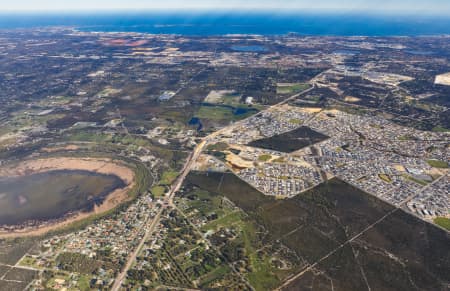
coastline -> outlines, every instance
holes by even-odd
[[[0,13],[0,30],[25,29],[36,29],[43,30],[56,28],[88,33],[139,33],[153,35],[176,35],[196,37],[208,37],[232,35],[258,35],[276,37],[288,35],[313,36],[351,37],[355,36],[368,37],[395,37],[406,36],[413,37],[450,35],[449,21],[446,13],[428,13],[421,11],[420,16],[416,13],[397,12],[387,13],[377,13],[377,11],[350,10],[346,11],[319,11],[291,10],[273,14],[273,11],[255,10],[224,10],[217,12],[196,9],[189,11],[178,10],[168,11],[142,10],[98,11],[94,13],[69,12],[29,13],[16,11],[15,13]],[[95,15],[95,21],[92,20]]]
[[[123,180],[126,186],[115,190],[108,194],[105,199],[100,205],[96,205],[92,211],[86,212],[79,211],[68,214],[58,219],[40,222],[36,225],[30,226],[17,226],[17,229],[11,230],[0,229],[0,239],[43,235],[51,231],[66,227],[74,223],[88,218],[94,215],[100,215],[116,207],[129,199],[128,193],[135,185],[135,179],[133,170],[111,159],[87,158],[56,157],[52,158],[31,160],[25,161],[13,167],[7,167],[0,169],[0,176],[7,176],[12,177],[23,176],[55,170],[83,170],[101,174],[114,175]]]

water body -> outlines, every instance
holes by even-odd
[[[329,35],[348,36],[352,35],[379,36],[410,35],[408,36],[450,34],[450,18],[442,16],[366,15],[358,13],[284,13],[276,14],[248,12],[226,12],[222,13],[206,12],[174,12],[146,13],[116,12],[118,13],[74,14],[6,14],[0,15],[0,28],[6,29],[17,28],[30,28],[54,26],[69,26],[85,31],[120,32],[138,32],[158,34],[173,34],[207,36],[211,35],[240,34],[281,35],[291,33],[297,33],[303,35]]]
[[[203,125],[201,121],[198,117],[193,117],[189,120],[188,125],[193,126],[197,126],[197,131],[200,131],[203,127]]]
[[[259,111],[258,110],[254,108],[248,108],[238,107],[240,108],[235,108],[233,112],[234,115],[237,116],[248,114],[248,113],[255,114]]]
[[[92,172],[80,170],[57,170],[18,177],[0,177],[0,225],[18,225],[30,221],[43,221],[60,218],[69,213],[80,210],[87,211],[92,210],[96,204],[100,204],[109,193],[118,188],[125,187],[125,183],[117,176],[100,174]]]

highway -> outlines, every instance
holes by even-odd
[[[131,253],[127,260],[127,262],[125,266],[119,274],[117,275],[111,290],[116,291],[120,290],[122,284],[126,277],[127,273],[133,265],[138,255],[142,249],[145,243],[148,239],[153,233],[159,223],[161,216],[165,209],[173,204],[173,199],[178,190],[180,189],[186,177],[190,171],[195,162],[203,150],[206,144],[206,140],[202,140],[196,147],[193,151],[189,156],[180,174],[177,178],[173,183],[169,191],[166,195],[163,205],[155,216],[151,219],[147,219],[146,223],[144,223],[142,228],[146,228],[145,233],[135,250]]]
[[[157,225],[158,225],[162,214],[165,209],[173,205],[173,199],[175,195],[181,187],[186,177],[189,173],[199,156],[207,144],[208,141],[214,138],[229,127],[226,127],[222,129],[212,133],[202,139],[202,140],[195,148],[189,156],[179,175],[173,183],[169,191],[166,195],[164,200],[163,205],[153,219],[148,219],[141,229],[146,228],[145,233],[135,250],[130,255],[125,266],[122,270],[116,277],[111,290],[116,291],[120,290],[122,284],[126,277],[128,271],[129,271],[145,243],[155,230]],[[316,86],[314,85],[310,88],[293,95],[279,103],[266,108],[266,110],[272,109],[280,106],[312,90]],[[245,119],[236,122],[231,126],[235,127],[244,122]]]

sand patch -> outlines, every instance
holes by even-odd
[[[237,168],[241,169],[254,167],[254,163],[255,162],[242,159],[241,157],[231,152],[226,151],[226,160],[230,166],[234,167],[232,168]]]
[[[444,85],[450,86],[450,72],[448,73],[443,74],[435,76],[435,84]]]
[[[232,90],[212,90],[206,97],[203,102],[216,104],[219,103],[223,103],[223,97],[229,94],[233,94],[235,92]]]
[[[307,107],[299,108],[291,107],[289,108],[293,108],[293,109],[298,111],[299,112],[304,112],[312,114],[317,113],[323,110],[321,109],[323,108],[315,107]]]
[[[361,99],[353,96],[346,96],[344,99],[345,102],[348,102],[353,103],[361,101]]]
[[[406,170],[404,166],[402,165],[396,164],[392,166],[398,171],[401,172],[406,172]]]
[[[80,149],[80,147],[76,145],[66,145],[68,146],[54,147],[50,147],[42,148],[42,151],[49,153],[61,151],[75,151],[79,149]]]
[[[3,142],[11,139],[15,139],[21,137],[21,135],[17,133],[7,133],[5,134],[0,136],[0,142]]]

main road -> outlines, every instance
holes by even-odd
[[[168,193],[166,194],[163,205],[153,218],[154,219],[148,218],[147,221],[143,225],[142,229],[146,229],[144,235],[136,248],[129,256],[126,264],[120,273],[116,277],[112,289],[114,291],[119,291],[126,277],[127,273],[133,265],[137,256],[142,249],[145,243],[154,231],[160,220],[162,214],[165,209],[173,204],[173,199],[178,190],[180,189],[186,177],[192,168],[208,141],[220,134],[226,129],[226,127],[203,138],[199,144],[195,148],[189,156],[180,174],[173,183]],[[268,110],[282,105],[314,89],[315,85],[310,88],[293,95],[279,103],[278,103],[265,109]],[[233,123],[233,126],[237,126],[246,119]]]
[[[145,243],[154,231],[160,220],[161,216],[163,212],[167,207],[172,205],[173,198],[182,185],[184,180],[192,168],[196,160],[203,150],[206,144],[206,140],[202,140],[195,148],[189,156],[180,174],[177,178],[173,183],[169,191],[166,195],[163,205],[157,213],[153,218],[147,218],[146,223],[144,223],[142,228],[146,228],[144,235],[135,249],[129,256],[126,264],[120,273],[116,277],[112,289],[113,291],[117,291],[121,289],[122,284],[126,277],[127,273],[133,265],[138,255],[142,249]]]

